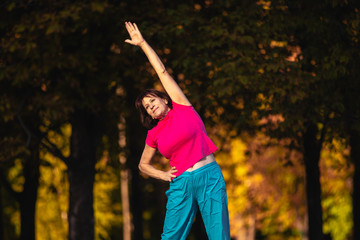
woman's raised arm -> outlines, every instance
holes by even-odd
[[[129,22],[125,22],[126,28],[131,38],[132,39],[126,39],[125,42],[134,45],[141,47],[141,48],[146,55],[149,61],[153,67],[157,74],[165,90],[173,101],[180,104],[185,105],[191,105],[191,104],[179,86],[176,82],[166,70],[166,69],[162,62],[156,53],[149,44],[145,41],[140,32],[136,24]]]

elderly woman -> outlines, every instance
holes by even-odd
[[[166,193],[168,200],[166,207],[166,214],[161,239],[167,239],[176,240],[185,239],[189,233],[196,213],[200,210],[209,240],[230,240],[228,209],[226,189],[222,173],[213,155],[217,148],[208,136],[203,122],[177,83],[169,74],[156,53],[144,39],[135,23],[124,22],[131,39],[126,39],[125,42],[140,47],[146,55],[157,74],[164,88],[166,93],[151,89],[145,90],[137,99],[135,105],[140,112],[142,124],[148,129],[145,145],[138,168],[144,173],[155,178],[170,182],[170,186]],[[162,171],[152,166],[151,161],[157,150],[170,161],[171,168],[167,171]]]

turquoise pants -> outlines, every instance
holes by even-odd
[[[176,178],[170,183],[170,187],[166,194],[168,198],[166,209],[166,215],[161,240],[185,240],[189,233],[195,216],[198,210],[200,210],[209,240],[230,240],[228,208],[226,189],[224,179],[219,166],[216,162],[212,162],[198,169],[191,172],[185,172]]]

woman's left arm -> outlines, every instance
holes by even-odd
[[[177,176],[173,174],[177,172],[177,169],[173,166],[170,170],[166,171],[159,170],[152,166],[151,161],[156,152],[156,148],[152,148],[146,144],[142,154],[139,165],[138,165],[141,172],[142,172],[149,176],[166,181],[173,181],[171,180]]]
[[[133,45],[140,46],[143,51],[156,72],[165,90],[173,101],[180,104],[185,105],[191,105],[191,104],[185,95],[182,90],[176,82],[166,70],[166,69],[159,57],[149,44],[145,41],[140,32],[136,24],[129,22],[125,22],[126,28],[130,35],[131,39],[127,39],[124,41]]]

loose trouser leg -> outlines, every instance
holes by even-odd
[[[215,163],[204,167],[206,171],[203,171],[204,173],[196,175],[195,182],[200,183],[196,191],[196,196],[201,214],[203,219],[209,240],[230,240],[230,232],[229,221],[228,206],[225,182],[219,166]]]
[[[189,179],[184,177],[179,176],[179,177],[174,179],[170,184],[170,187],[166,194],[168,198],[166,213],[163,230],[161,237],[162,240],[185,240],[189,233],[195,216],[198,209],[197,205],[193,198],[193,195],[190,189],[189,183],[190,183]]]

